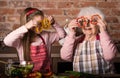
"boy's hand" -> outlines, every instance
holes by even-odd
[[[31,20],[25,24],[25,27],[28,29],[30,29],[37,26],[37,22],[34,18],[33,20]]]
[[[51,24],[51,25],[55,24],[55,20],[53,16],[49,16],[47,17]]]

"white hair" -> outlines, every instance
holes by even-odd
[[[90,16],[98,14],[101,18],[103,21],[105,18],[105,16],[102,11],[95,7],[89,6],[91,7],[85,7],[81,9],[78,15],[78,17],[85,16]]]

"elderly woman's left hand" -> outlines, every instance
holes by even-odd
[[[99,26],[100,32],[105,31],[106,31],[107,27],[107,25],[106,21],[99,18],[98,18],[97,22],[98,21],[97,25]]]

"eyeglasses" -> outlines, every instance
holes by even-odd
[[[94,15],[90,18],[92,19],[88,19],[88,18],[83,16],[76,19],[78,23],[78,26],[81,27],[88,26],[90,23],[94,25],[97,25],[98,21],[97,20],[102,18],[98,15]]]

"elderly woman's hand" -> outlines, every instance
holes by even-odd
[[[76,27],[78,27],[78,25],[76,19],[73,19],[68,25],[68,27],[70,31],[70,33],[75,33],[73,34],[77,33],[75,31]]]
[[[98,21],[97,25],[99,26],[100,32],[105,31],[106,31],[107,27],[107,25],[106,21],[99,18],[97,21]]]

